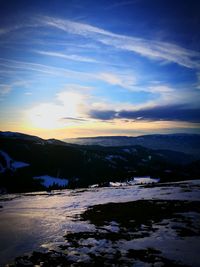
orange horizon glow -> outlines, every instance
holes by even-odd
[[[127,122],[114,120],[111,122],[100,122],[94,121],[89,123],[87,122],[83,124],[69,125],[65,127],[61,128],[57,128],[45,129],[35,127],[30,124],[25,124],[20,126],[14,125],[5,125],[4,127],[0,127],[0,131],[5,131],[18,132],[22,133],[36,136],[40,137],[44,139],[48,139],[53,138],[61,140],[67,138],[93,137],[98,136],[136,136],[152,134],[161,133],[171,133],[170,129],[173,128],[173,132],[177,132],[178,133],[187,131],[194,128],[193,124],[185,122],[186,123],[180,122],[163,121],[151,122],[147,121],[141,122],[138,121],[134,122]],[[200,126],[198,123],[197,128]]]

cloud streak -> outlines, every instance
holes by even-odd
[[[61,120],[72,121],[76,121],[83,122],[88,121],[84,118],[79,118],[67,117],[63,117],[65,118],[61,118]]]
[[[4,69],[4,72],[11,70],[9,69],[28,71],[33,71],[49,75],[62,76],[68,76],[73,77],[71,76],[78,77],[83,77],[87,78],[92,76],[88,74],[83,72],[82,72],[70,70],[66,68],[57,67],[49,66],[42,64],[30,62],[15,60],[10,59],[0,58],[0,67],[1,65]]]
[[[151,60],[157,60],[163,62],[163,63],[168,62],[175,63],[179,65],[187,68],[196,69],[200,70],[200,54],[199,52],[184,48],[178,45],[169,42],[150,40],[133,36],[124,35],[111,32],[103,29],[99,27],[93,26],[89,24],[77,22],[71,20],[63,19],[47,16],[41,16],[34,19],[33,18],[27,26],[17,25],[12,27],[4,28],[0,30],[0,35],[4,35],[9,33],[13,31],[21,30],[26,27],[35,28],[41,26],[61,30],[69,34],[73,34],[85,37],[93,40],[107,46],[113,47],[120,50],[132,52],[147,58]],[[52,52],[38,51],[38,53],[54,56],[61,57],[77,61],[90,62],[95,62],[97,60],[89,58],[75,55],[65,55],[60,53]]]
[[[2,66],[2,70],[4,67],[4,73],[8,72],[9,76],[10,74],[10,70],[16,70],[14,71],[23,70],[24,72],[28,71],[32,71],[41,73],[46,75],[65,76],[74,77],[83,80],[99,80],[111,85],[117,85],[130,90],[135,90],[132,86],[136,83],[136,79],[133,75],[125,73],[119,73],[109,72],[103,73],[105,72],[99,72],[93,73],[83,70],[85,71],[79,71],[71,70],[67,68],[48,66],[44,64],[30,62],[15,60],[10,59],[0,58],[0,66]],[[56,54],[58,53],[53,53]]]
[[[84,37],[93,39],[105,45],[113,47],[119,49],[133,52],[149,59],[158,60],[164,62],[172,62],[185,67],[195,69],[200,69],[200,53],[192,50],[186,49],[178,45],[173,44],[168,42],[164,42],[151,40],[130,36],[123,35],[114,33],[88,24],[50,17],[40,17],[40,23],[44,25],[58,29],[68,33],[73,34],[84,36]]]
[[[0,96],[4,96],[9,94],[15,87],[24,86],[22,87],[27,87],[28,83],[25,81],[14,81],[16,82],[12,82],[9,84],[0,84]]]
[[[12,85],[2,84],[0,86],[0,96],[4,96],[8,94],[9,94],[12,89]]]
[[[135,76],[130,74],[123,73],[123,71],[121,71],[121,73],[106,72],[98,73],[96,76],[96,78],[105,82],[111,85],[116,85],[121,87],[124,88],[135,91],[134,85],[136,84],[137,80]]]
[[[115,8],[122,7],[130,5],[132,5],[138,2],[140,0],[131,0],[129,1],[123,1],[117,2],[113,4],[109,5],[105,7],[106,10]]]
[[[47,56],[62,58],[68,60],[76,61],[81,62],[95,63],[99,63],[98,61],[92,58],[86,57],[83,56],[70,54],[70,55],[62,53],[49,51],[35,51],[36,53]]]

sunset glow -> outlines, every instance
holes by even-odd
[[[153,133],[174,133],[178,132],[198,133],[200,120],[200,71],[199,28],[199,6],[198,1],[184,1],[184,5],[179,1],[97,1],[58,1],[55,5],[48,5],[46,1],[28,2],[23,0],[19,1],[2,2],[0,21],[0,102],[0,131],[15,131],[38,135],[44,138],[53,137],[61,138],[84,136],[109,135],[128,135],[132,136]]]

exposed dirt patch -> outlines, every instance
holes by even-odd
[[[200,201],[162,200],[140,200],[138,201],[123,203],[111,203],[93,206],[84,212],[79,219],[86,221],[96,226],[96,231],[89,231],[74,233],[68,233],[65,237],[65,242],[57,247],[56,251],[52,250],[45,253],[39,252],[34,252],[30,255],[16,258],[14,263],[10,266],[15,267],[22,266],[41,266],[46,267],[63,266],[78,266],[82,267],[99,266],[133,266],[138,264],[142,265],[149,264],[148,266],[186,266],[181,263],[180,259],[174,260],[164,257],[161,251],[152,247],[144,247],[144,249],[127,248],[126,250],[120,248],[120,243],[149,237],[163,226],[167,231],[169,228],[176,233],[178,239],[184,239],[186,236],[200,236],[199,218],[200,214]]]

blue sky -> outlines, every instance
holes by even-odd
[[[200,123],[200,2],[191,0],[178,1],[162,0],[87,1],[74,0],[62,1],[30,1],[0,1],[0,129],[36,134],[45,138],[52,137],[62,138],[69,137],[105,135],[133,135],[155,133],[193,132],[198,134]]]

